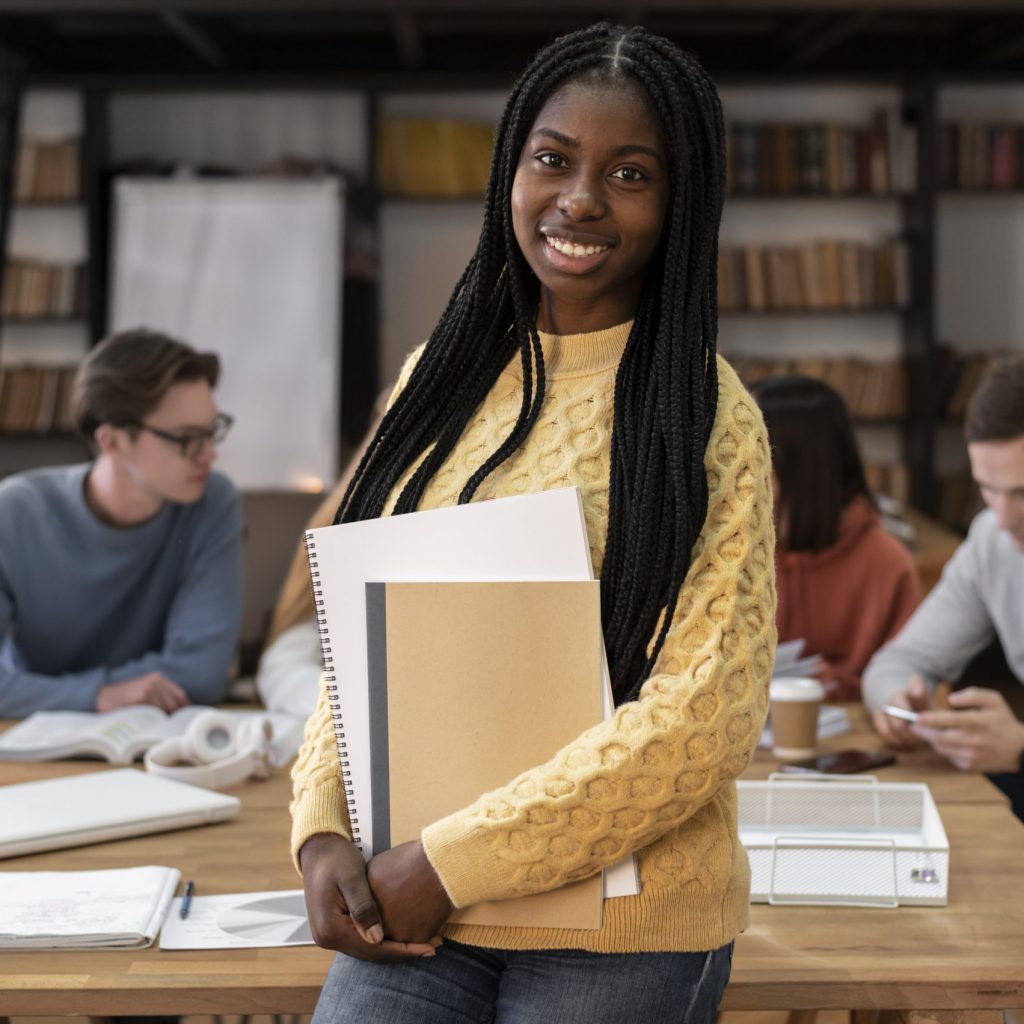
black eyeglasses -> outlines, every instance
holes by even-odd
[[[207,443],[220,444],[226,437],[234,421],[233,417],[224,413],[219,413],[209,428],[190,427],[177,433],[167,431],[142,423],[132,424],[136,427],[177,446],[182,457],[188,459],[194,459],[201,453]]]

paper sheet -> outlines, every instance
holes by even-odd
[[[314,944],[307,918],[303,892],[299,889],[254,893],[245,893],[192,897],[188,916],[184,920],[180,918],[181,898],[174,899],[160,934],[160,949],[204,949],[276,947]]]

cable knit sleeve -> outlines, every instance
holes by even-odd
[[[728,366],[722,363],[716,425],[704,459],[709,479],[709,511],[655,674],[644,684],[639,699],[619,707],[612,718],[590,729],[548,761],[422,831],[422,839],[428,856],[456,907],[550,890],[592,874],[685,822],[743,770],[755,749],[765,717],[775,642],[774,542],[768,445],[761,415]]]

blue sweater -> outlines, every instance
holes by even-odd
[[[223,696],[238,637],[241,614],[241,527],[239,499],[229,479],[212,473],[202,498],[189,506],[167,502],[153,519],[132,528],[115,528],[98,521],[85,503],[84,486],[89,464],[17,474],[0,482],[0,718],[23,717],[39,709],[95,710],[97,693],[102,686],[156,670],[183,687],[194,703],[212,704]]]

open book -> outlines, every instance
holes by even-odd
[[[187,706],[169,714],[151,705],[139,705],[106,712],[77,712],[43,711],[36,712],[0,736],[0,760],[44,761],[76,757],[98,758],[114,764],[130,764],[163,738],[184,734],[193,718],[209,708],[196,705]],[[296,753],[301,740],[303,720],[292,716],[261,711],[242,710],[229,713],[240,716],[262,715],[270,719],[273,730],[273,762],[279,766]]]
[[[122,869],[70,872],[0,872],[0,950],[59,948],[140,948],[150,945],[158,933],[180,879],[179,870],[159,865]]]

